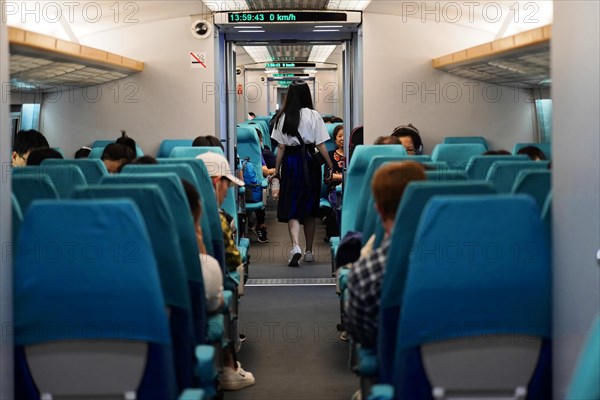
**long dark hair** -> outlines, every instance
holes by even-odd
[[[285,118],[282,130],[283,133],[289,136],[295,136],[299,135],[298,128],[300,120],[300,109],[305,108],[314,109],[310,90],[308,84],[302,80],[295,80],[289,87],[285,102],[283,107],[280,111],[276,118],[275,125],[276,127],[279,123],[281,116],[285,114]]]

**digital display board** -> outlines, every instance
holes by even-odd
[[[228,22],[233,23],[279,23],[308,22],[345,22],[348,20],[346,12],[318,12],[302,11],[300,12],[240,12],[228,13]]]
[[[290,74],[280,73],[276,73],[272,75],[274,76],[273,77],[279,78],[283,78],[300,77],[307,77],[311,75],[307,74]]]
[[[267,63],[265,64],[265,68],[312,68],[316,67],[316,63],[300,62],[270,62],[272,63]]]

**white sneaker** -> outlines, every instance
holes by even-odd
[[[314,262],[314,256],[312,252],[313,251],[306,251],[304,255],[304,261],[307,262]]]
[[[252,373],[246,371],[242,369],[240,362],[237,362],[238,369],[236,370],[230,367],[223,367],[223,371],[221,375],[220,380],[221,389],[231,391],[240,390],[247,387],[255,384],[255,379]]]
[[[293,267],[298,267],[299,265],[299,261],[302,256],[302,251],[299,245],[295,245],[290,252],[290,256],[288,260],[288,266]]]

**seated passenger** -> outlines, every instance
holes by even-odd
[[[216,137],[211,135],[207,135],[206,138],[208,140],[209,144],[209,146],[218,147],[220,147],[224,152],[224,147],[222,143],[219,138]]]
[[[337,148],[335,150],[329,151],[329,156],[333,163],[332,178],[328,185],[328,199],[332,207],[332,211],[329,215],[325,215],[324,220],[326,231],[325,242],[329,241],[329,238],[335,236],[340,236],[339,228],[341,216],[340,206],[336,189],[337,186],[342,183],[343,173],[346,166],[346,158],[344,152],[344,130],[342,125],[338,125],[334,129],[332,133]]]
[[[275,165],[276,161],[275,156],[269,149],[264,147],[262,133],[259,129],[255,129],[259,138],[259,142],[261,147],[262,175],[264,177],[275,175]],[[255,234],[260,243],[268,243],[270,242],[267,236],[267,226],[265,223],[265,209],[260,209],[255,211],[256,217],[256,226],[248,229]]]
[[[12,155],[12,167],[19,167],[26,166],[29,155],[32,150],[40,148],[48,148],[49,146],[48,142],[42,133],[32,129],[32,130],[25,131],[21,130],[15,135],[14,139]]]
[[[527,146],[522,148],[516,153],[519,154],[524,154],[528,156],[531,160],[536,161],[540,161],[547,160],[546,156],[545,155],[542,150],[541,151],[538,147],[532,146]]]
[[[256,116],[254,112],[249,112],[248,115],[248,120],[253,120]]]
[[[84,146],[75,152],[74,158],[77,159],[87,159],[92,149],[90,147]]]
[[[116,140],[115,143],[121,144],[126,146],[130,148],[132,150],[134,159],[136,156],[137,158],[137,148],[136,141],[127,135],[125,130],[121,130],[121,137]]]
[[[124,164],[131,162],[136,157],[130,147],[123,144],[115,143],[111,143],[105,147],[101,156],[101,159],[104,163],[109,173],[118,173]]]
[[[210,147],[211,145],[206,136],[199,136],[195,138],[192,144],[193,147]]]
[[[46,159],[62,159],[64,158],[61,153],[54,149],[50,148],[37,148],[39,149],[32,150],[29,155],[27,159],[27,166],[37,166],[41,165],[42,161]]]
[[[196,157],[204,162],[209,175],[211,177],[218,205],[220,208],[227,195],[228,188],[232,184],[244,186],[244,182],[235,177],[231,173],[232,171],[226,158],[222,155],[211,152],[207,152]],[[239,390],[252,385],[256,382],[252,373],[243,370],[240,363],[235,358],[235,351],[231,345],[226,352],[225,362],[226,366],[224,367],[220,382],[223,390]],[[232,227],[233,217],[229,216],[224,210],[219,209],[224,242],[226,261],[226,266],[229,271],[241,271],[240,276],[243,276],[243,266],[239,250],[236,246]]]
[[[506,150],[489,150],[485,152],[481,155],[511,155],[511,153]]]
[[[405,147],[407,154],[412,155],[418,155],[422,153],[422,141],[418,129],[411,124],[407,124],[409,125],[400,126],[394,129],[393,133],[390,135],[393,136],[398,137],[402,145]]]
[[[223,274],[218,261],[207,253],[202,234],[202,230],[200,226],[200,219],[202,211],[200,200],[200,196],[192,184],[187,181],[182,179],[182,183],[192,212],[198,245],[200,251],[201,265],[208,313],[213,313],[220,309],[223,303]]]
[[[346,329],[355,340],[366,347],[374,347],[377,341],[378,319],[382,280],[385,271],[388,250],[390,246],[390,237],[394,222],[396,213],[406,185],[412,181],[426,180],[425,169],[421,164],[410,161],[387,164],[377,170],[373,179],[372,188],[376,209],[381,218],[382,224],[385,230],[385,236],[379,248],[367,255],[361,257],[358,261],[351,265],[347,285],[349,296],[348,303],[346,307],[346,318],[345,323]]]
[[[374,145],[382,145],[397,144],[401,144],[401,142],[399,138],[395,136],[380,136],[374,141]]]

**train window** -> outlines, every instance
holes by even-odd
[[[535,101],[536,112],[537,116],[538,132],[538,136],[541,142],[546,143],[550,143],[552,140],[552,99],[540,99]]]

